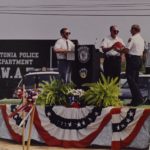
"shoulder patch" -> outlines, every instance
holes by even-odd
[[[131,42],[131,38],[129,38],[128,41],[129,44]]]
[[[102,40],[103,43],[104,39],[104,37]]]

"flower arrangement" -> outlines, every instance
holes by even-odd
[[[38,91],[32,89],[28,90],[23,89],[25,90],[22,89],[22,88],[20,88],[17,90],[17,94],[18,98],[22,100],[19,106],[17,106],[13,112],[9,114],[8,118],[9,117],[10,118],[14,116],[19,112],[23,112],[24,111],[30,113],[31,113],[31,112],[33,109],[33,107],[35,103],[39,93],[38,92]]]
[[[27,102],[29,102],[34,103],[36,100],[40,92],[39,90],[37,91],[38,90],[35,91],[34,89],[26,90],[23,91],[23,88],[20,88],[18,89],[16,95],[17,93],[17,98],[19,99],[23,99],[23,96],[25,98]]]
[[[85,91],[81,89],[70,89],[68,92],[68,94],[70,94],[74,96],[78,96],[80,98],[84,95]]]
[[[88,86],[88,90],[85,91],[81,89],[76,89],[76,86],[72,83],[65,83],[60,80],[54,80],[49,83],[44,81],[42,85],[41,83],[39,86],[41,90],[38,93],[32,90],[27,92],[27,96],[26,96],[28,101],[35,101],[35,96],[36,98],[36,104],[45,105],[63,105],[69,107],[75,107],[77,108],[89,105],[92,105],[97,107],[102,106],[102,107],[115,106],[121,106],[122,104],[119,98],[120,90],[117,80],[117,78],[115,79],[106,79],[103,74],[102,76],[101,74],[101,78],[98,82],[94,83],[88,83],[84,84],[84,86]],[[18,91],[18,97],[22,97],[22,91]]]
[[[85,91],[81,89],[70,89],[67,94],[68,100],[70,102],[68,102],[70,106],[74,107],[79,108],[82,106],[82,98],[83,96]]]

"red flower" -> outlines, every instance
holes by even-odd
[[[71,106],[74,108],[80,108],[80,104],[77,102],[72,102]]]

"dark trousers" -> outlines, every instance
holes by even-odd
[[[118,82],[120,78],[121,68],[121,57],[119,56],[105,56],[103,67],[104,69],[104,74],[107,79],[109,76],[110,79],[118,77]]]
[[[126,74],[128,83],[131,91],[132,97],[132,103],[133,105],[137,105],[143,102],[142,101],[143,98],[138,85],[139,73],[140,69],[142,65],[142,60],[140,56],[136,56],[127,54],[126,57]]]
[[[58,60],[58,68],[60,75],[61,79],[66,83],[67,83],[71,82],[71,78],[72,68],[73,61],[62,59],[63,60]]]

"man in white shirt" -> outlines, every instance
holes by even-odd
[[[103,65],[104,73],[105,77],[114,78],[118,77],[118,82],[120,78],[121,68],[121,57],[120,53],[115,50],[116,49],[114,45],[118,42],[123,46],[124,44],[123,40],[118,36],[119,31],[117,26],[116,25],[112,25],[111,27],[110,25],[110,35],[103,39],[101,43],[101,47],[103,52],[104,52],[104,61]]]
[[[128,82],[132,95],[132,101],[130,105],[133,106],[137,106],[143,103],[143,98],[138,85],[139,72],[142,65],[142,59],[144,48],[144,39],[141,37],[140,32],[140,26],[135,24],[136,25],[132,25],[131,28],[130,33],[131,31],[132,36],[129,40],[127,45],[128,53],[127,55],[126,53],[126,74]]]
[[[71,33],[68,28],[62,28],[60,31],[60,33],[62,37],[63,38],[58,39],[55,44],[54,49],[54,50],[56,53],[57,58],[58,62],[58,67],[61,78],[65,81],[63,82],[71,82],[71,76],[72,64],[75,59],[75,47],[74,43],[70,40],[69,41],[69,36]]]
[[[141,37],[140,32],[140,26],[136,24],[135,24],[131,26],[131,30],[130,31],[133,37],[129,38],[126,48],[123,48],[123,49],[119,51],[122,52],[126,53],[126,73],[127,79],[131,92],[132,96],[132,100],[130,106],[137,106],[144,103],[147,100],[143,98],[138,85],[139,72],[142,65],[142,59],[144,48],[144,39]]]

